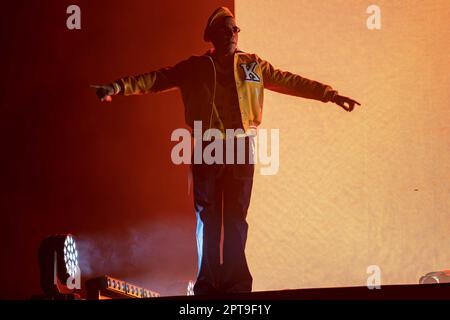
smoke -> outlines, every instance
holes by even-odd
[[[79,261],[82,277],[87,279],[103,275],[108,275],[160,293],[164,295],[185,295],[188,282],[195,279],[197,268],[197,263],[195,237],[195,227],[192,221],[181,221],[176,222],[170,221],[160,221],[156,223],[131,227],[104,233],[77,235],[77,243],[79,254]]]

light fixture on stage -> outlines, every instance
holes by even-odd
[[[432,272],[428,273],[424,276],[421,277],[419,281],[420,284],[433,284],[446,283],[450,283],[450,270],[446,270],[444,271]]]
[[[70,234],[59,234],[47,237],[42,241],[38,252],[38,256],[40,271],[40,281],[41,287],[44,293],[49,296],[54,296],[62,294],[74,294],[76,289],[80,289],[80,271],[78,259],[78,253],[74,237]]]
[[[86,285],[87,299],[90,300],[118,299],[131,298],[153,298],[160,297],[160,293],[140,287],[122,280],[105,275],[97,278],[90,279],[86,281]]]

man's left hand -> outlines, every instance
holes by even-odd
[[[353,111],[355,105],[361,105],[360,103],[348,97],[343,96],[339,95],[336,95],[333,100],[332,102],[334,102],[345,110],[349,112]]]

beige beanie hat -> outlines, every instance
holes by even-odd
[[[225,7],[218,7],[212,14],[209,18],[206,26],[204,32],[204,40],[208,42],[211,41],[210,32],[211,34],[211,28],[214,24],[215,22],[219,20],[219,18],[228,17],[234,17],[233,13],[227,8]]]

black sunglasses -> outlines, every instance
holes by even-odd
[[[235,27],[229,28],[223,27],[215,29],[220,32],[225,32],[230,30],[235,34],[240,32],[242,30],[237,26],[233,26]]]

